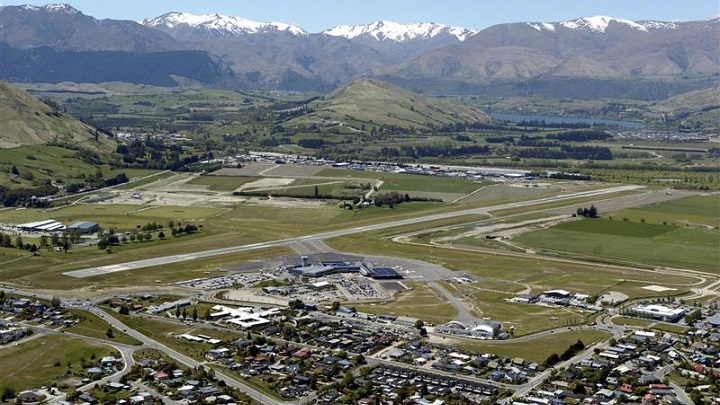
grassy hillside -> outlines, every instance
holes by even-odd
[[[703,129],[707,132],[713,129],[717,129],[720,122],[720,84],[715,86],[703,89],[682,93],[664,100],[651,107],[655,112],[663,114],[667,120],[671,120],[686,128]]]
[[[287,127],[312,124],[327,126],[335,125],[353,127],[356,131],[382,125],[421,129],[463,123],[489,122],[490,118],[482,112],[461,105],[426,97],[389,83],[371,79],[360,79],[338,89],[321,100],[309,104],[309,112],[286,123]]]
[[[116,148],[114,140],[62,112],[60,107],[48,105],[19,88],[5,82],[0,82],[0,196],[3,189],[32,189],[43,185],[48,181],[68,181],[79,176],[94,175],[96,171],[108,159],[104,159]]]
[[[23,90],[6,82],[0,82],[0,123],[2,123],[2,132],[0,132],[0,148],[5,149],[27,145],[46,144],[52,142],[78,145],[91,150],[100,151],[105,150],[109,146],[105,136],[100,136],[97,143],[94,139],[94,130],[71,117],[37,99]]]

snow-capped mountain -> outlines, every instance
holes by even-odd
[[[677,24],[669,22],[645,21],[634,21],[626,19],[616,18],[605,16],[593,16],[589,17],[585,17],[574,20],[555,23],[529,23],[527,24],[539,31],[554,31],[559,27],[582,31],[588,31],[598,33],[605,33],[608,27],[612,23],[623,25],[642,32],[650,32],[654,30],[665,29],[677,29]]]
[[[155,18],[142,20],[141,24],[153,28],[160,29],[173,35],[173,31],[186,30],[197,30],[205,33],[211,36],[241,36],[249,34],[254,34],[270,32],[286,32],[296,36],[304,36],[308,34],[299,27],[288,24],[275,22],[260,22],[232,16],[228,16],[220,14],[212,14],[196,15],[179,12],[170,12]]]
[[[42,6],[26,5],[21,6],[24,10],[31,11],[42,11],[59,12],[63,12],[69,14],[81,14],[81,12],[68,4],[62,3],[55,3],[53,4],[47,4]]]
[[[566,21],[544,22],[525,21],[494,25],[480,31],[433,23],[403,24],[382,20],[365,25],[340,25],[322,32],[311,33],[291,24],[255,21],[219,14],[194,15],[176,12],[139,22],[124,20],[96,19],[65,4],[52,4],[44,6],[0,6],[1,35],[0,50],[4,55],[0,78],[18,81],[131,81],[137,83],[174,83],[172,76],[193,78],[204,83],[218,82],[275,88],[325,91],[342,82],[358,77],[382,77],[413,84],[428,91],[480,88],[496,80],[520,84],[517,91],[524,91],[527,79],[564,97],[579,94],[618,96],[630,94],[648,97],[675,92],[686,80],[674,82],[674,78],[714,78],[720,68],[720,47],[715,40],[720,20],[677,22],[638,21],[602,16],[585,17]],[[651,87],[637,79],[656,80]],[[90,67],[86,69],[77,68],[81,62]],[[596,81],[597,86],[588,86],[588,80]]]
[[[428,23],[401,24],[391,21],[381,20],[365,25],[339,25],[323,32],[323,34],[331,36],[338,36],[350,39],[365,37],[374,39],[378,41],[388,41],[403,42],[416,39],[428,39],[443,35],[455,37],[459,41],[464,41],[471,36],[477,34],[477,30],[428,22]]]

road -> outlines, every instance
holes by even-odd
[[[119,381],[121,377],[129,372],[135,364],[133,356],[134,351],[142,347],[134,346],[113,342],[107,340],[90,337],[61,330],[34,325],[25,324],[36,331],[36,335],[61,334],[67,336],[92,342],[107,345],[117,350],[120,354],[124,365],[122,369],[112,374],[84,385],[77,388],[78,391],[85,391],[91,389],[96,385],[102,386],[111,381]],[[66,394],[62,394],[53,397],[46,402],[48,404],[59,404],[64,402],[66,398]]]
[[[288,245],[312,239],[326,239],[350,235],[364,232],[381,230],[432,221],[441,220],[469,215],[485,215],[488,211],[518,208],[585,197],[601,196],[608,194],[641,189],[643,186],[626,185],[612,187],[596,190],[586,191],[526,201],[503,204],[492,206],[426,215],[424,216],[344,229],[270,241],[184,254],[172,255],[123,263],[90,268],[62,273],[68,276],[82,278],[111,273],[138,269],[187,261],[255,250],[271,247]]]

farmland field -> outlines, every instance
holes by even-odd
[[[100,358],[114,352],[112,348],[81,339],[58,335],[49,335],[47,336],[40,336],[0,350],[0,377],[0,390],[6,387],[14,388],[18,393],[28,387],[50,386],[54,383],[60,384],[72,374],[78,379],[85,376],[83,364],[89,367],[98,366]],[[91,360],[92,356],[97,360]]]
[[[679,200],[670,201],[622,211],[614,214],[617,217],[627,217],[632,220],[639,220],[643,219],[650,223],[675,222],[684,225],[704,225],[712,227],[716,227],[720,226],[720,194],[707,195],[695,196]]]
[[[720,273],[720,231],[713,229],[680,227],[676,226],[617,220],[601,219],[587,219],[580,221],[570,222],[555,226],[549,229],[531,232],[515,238],[514,242],[537,249],[544,249],[597,259],[608,259],[628,263],[668,267],[687,268]]]
[[[554,335],[536,340],[533,340],[531,344],[524,342],[517,342],[509,341],[492,343],[480,342],[464,342],[457,345],[464,349],[471,350],[483,353],[491,353],[511,357],[519,357],[529,361],[541,363],[545,361],[551,354],[555,353],[560,354],[571,345],[581,339],[587,348],[610,337],[609,333],[593,330],[577,330],[554,334]]]

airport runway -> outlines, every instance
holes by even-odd
[[[629,185],[624,185],[589,191],[579,192],[521,202],[517,202],[485,207],[428,215],[412,218],[325,232],[303,236],[225,248],[216,249],[192,253],[173,255],[71,271],[62,274],[72,277],[81,278],[91,277],[99,275],[163,265],[228,254],[237,253],[270,247],[291,245],[310,240],[321,240],[350,235],[364,232],[380,230],[426,222],[440,220],[467,215],[484,215],[489,211],[524,207],[585,197],[600,196],[613,193],[636,190],[644,188],[643,186]]]

